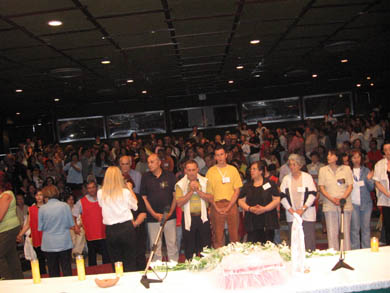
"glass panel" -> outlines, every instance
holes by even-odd
[[[370,94],[367,92],[359,92],[355,95],[354,104],[354,113],[357,114],[367,114],[368,111],[374,107],[370,104]]]
[[[107,123],[108,137],[110,138],[129,137],[134,131],[138,134],[159,133],[166,133],[165,120],[165,116],[164,111],[153,111],[155,112],[135,113],[129,113],[116,115],[112,115],[107,117]]]
[[[267,100],[251,102],[247,102],[242,104],[242,114],[243,120],[248,124],[254,124],[258,121],[267,122],[274,122],[292,120],[301,120],[301,114],[298,97],[294,97],[292,98],[287,98],[271,100]]]
[[[170,110],[172,131],[189,130],[194,126],[198,126],[200,128],[205,128],[223,126],[235,125],[237,122],[237,109],[236,105],[223,105],[219,106],[211,106],[191,108]]]
[[[104,122],[104,116],[95,116],[93,117],[73,118],[65,119],[61,119],[57,120],[58,137],[60,142],[61,143],[84,140],[94,140],[98,136],[101,138],[106,138]]]
[[[236,106],[234,105],[229,105],[231,106],[216,107],[215,106],[213,110],[214,124],[216,126],[221,126],[228,125],[237,124],[237,113]]]
[[[303,97],[304,101],[305,114],[305,118],[318,118],[322,117],[326,114],[332,109],[334,116],[338,116],[345,113],[345,110],[348,106],[351,110],[351,97],[352,97],[350,92],[344,92],[340,93],[336,93],[326,94],[321,95],[307,96]]]

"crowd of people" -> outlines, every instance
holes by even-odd
[[[158,137],[154,135],[139,137],[134,133],[130,138],[102,142],[98,136],[93,144],[75,145],[44,144],[41,139],[26,139],[15,154],[8,154],[0,164],[0,276],[7,279],[23,277],[16,249],[16,242],[31,241],[40,264],[41,273],[46,273],[46,264],[50,276],[71,275],[72,255],[87,253],[89,266],[97,265],[97,253],[101,254],[103,263],[123,262],[125,271],[143,270],[146,264],[145,255],[156,238],[162,219],[166,220],[163,232],[168,260],[177,261],[182,251],[188,260],[207,246],[218,248],[229,242],[280,242],[280,216],[288,222],[290,243],[293,220],[298,216],[303,219],[304,241],[307,250],[316,249],[315,223],[320,220],[327,235],[329,248],[339,249],[340,202],[344,211],[344,250],[369,247],[371,214],[374,206],[380,206],[383,220],[385,243],[390,245],[390,142],[389,121],[373,110],[366,118],[351,116],[348,110],[343,117],[334,118],[331,111],[323,120],[299,122],[295,128],[281,127],[266,127],[260,120],[254,128],[240,122],[236,128],[210,138],[196,127],[187,135]],[[163,260],[161,239],[157,245],[155,260]]]

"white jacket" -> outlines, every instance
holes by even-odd
[[[183,205],[184,222],[185,230],[190,231],[191,225],[190,200],[187,203]],[[187,177],[187,175],[185,175],[182,179],[177,182],[176,185],[177,186],[182,190],[184,196],[185,195],[186,195],[188,191],[188,186],[190,182]],[[207,213],[207,207],[206,202],[202,199],[200,199],[201,203],[201,219],[204,224],[207,220],[208,222]],[[207,185],[208,179],[198,174],[197,179],[199,182],[202,192],[206,192]]]
[[[316,221],[316,213],[315,206],[312,206],[317,196],[310,194],[304,203],[305,192],[298,192],[301,196],[301,205],[302,207],[305,203],[307,207],[308,206],[307,210],[302,214],[302,219],[305,221],[309,221],[311,222]],[[308,192],[317,192],[317,190],[313,179],[311,175],[305,172],[301,172],[302,180],[302,186],[304,190],[308,189]],[[285,196],[281,201],[281,203],[286,211],[286,218],[288,222],[292,222],[294,217],[288,210],[291,208],[295,210],[297,209],[294,206],[294,202],[295,201],[291,200],[291,205],[288,200]],[[284,177],[280,187],[280,191],[285,194],[287,187],[291,197],[291,185],[292,177],[291,173]]]
[[[374,170],[374,173],[373,180],[376,181],[380,182],[386,190],[387,191],[389,191],[389,180],[387,174],[387,167],[388,161],[385,157],[376,163]],[[380,206],[385,206],[390,207],[390,198],[388,197],[377,189],[377,200],[378,198],[377,205]]]

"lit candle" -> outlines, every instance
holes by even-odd
[[[120,261],[116,262],[115,263],[115,272],[117,277],[122,277],[123,275],[123,263]]]
[[[40,275],[39,262],[37,259],[34,259],[30,261],[32,274],[33,279],[33,283],[36,284],[40,283],[41,281]]]
[[[84,280],[86,279],[85,272],[84,260],[83,255],[78,255],[76,258],[76,263],[78,276],[78,280]]]
[[[379,250],[379,241],[377,237],[372,237],[371,240],[371,251],[374,252],[378,252]]]

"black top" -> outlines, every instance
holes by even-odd
[[[146,207],[143,199],[141,195],[136,194],[136,195],[138,202],[138,207],[137,211],[131,211],[133,215],[135,221],[139,214],[143,213],[147,213]],[[137,227],[140,229],[144,229],[145,225],[145,221],[139,226]]]
[[[258,136],[253,136],[255,137],[250,137],[248,141],[253,144],[259,145],[260,144],[260,140]],[[250,155],[254,154],[259,152],[260,148],[261,147],[256,147],[250,146]]]
[[[163,213],[165,207],[170,207],[173,199],[174,193],[174,189],[176,182],[176,178],[174,174],[168,171],[163,170],[159,178],[158,178],[150,172],[145,173],[142,177],[141,184],[140,192],[142,196],[146,196],[151,206],[156,213]],[[148,213],[147,218],[147,222],[156,222],[158,221]],[[173,219],[176,218],[176,213],[173,213],[169,219]]]
[[[280,197],[280,193],[275,183],[268,179],[264,178],[263,185],[258,187],[253,186],[253,182],[251,181],[246,183],[243,187],[240,193],[239,198],[246,198],[246,203],[250,206],[255,206],[258,204],[262,206],[268,205],[272,200],[272,196],[276,196]],[[265,228],[270,229],[278,229],[279,225],[276,208],[272,210],[259,215],[250,212],[246,212],[244,222],[245,228],[247,232],[251,232],[256,230]],[[269,183],[270,187],[266,189],[263,188]]]

